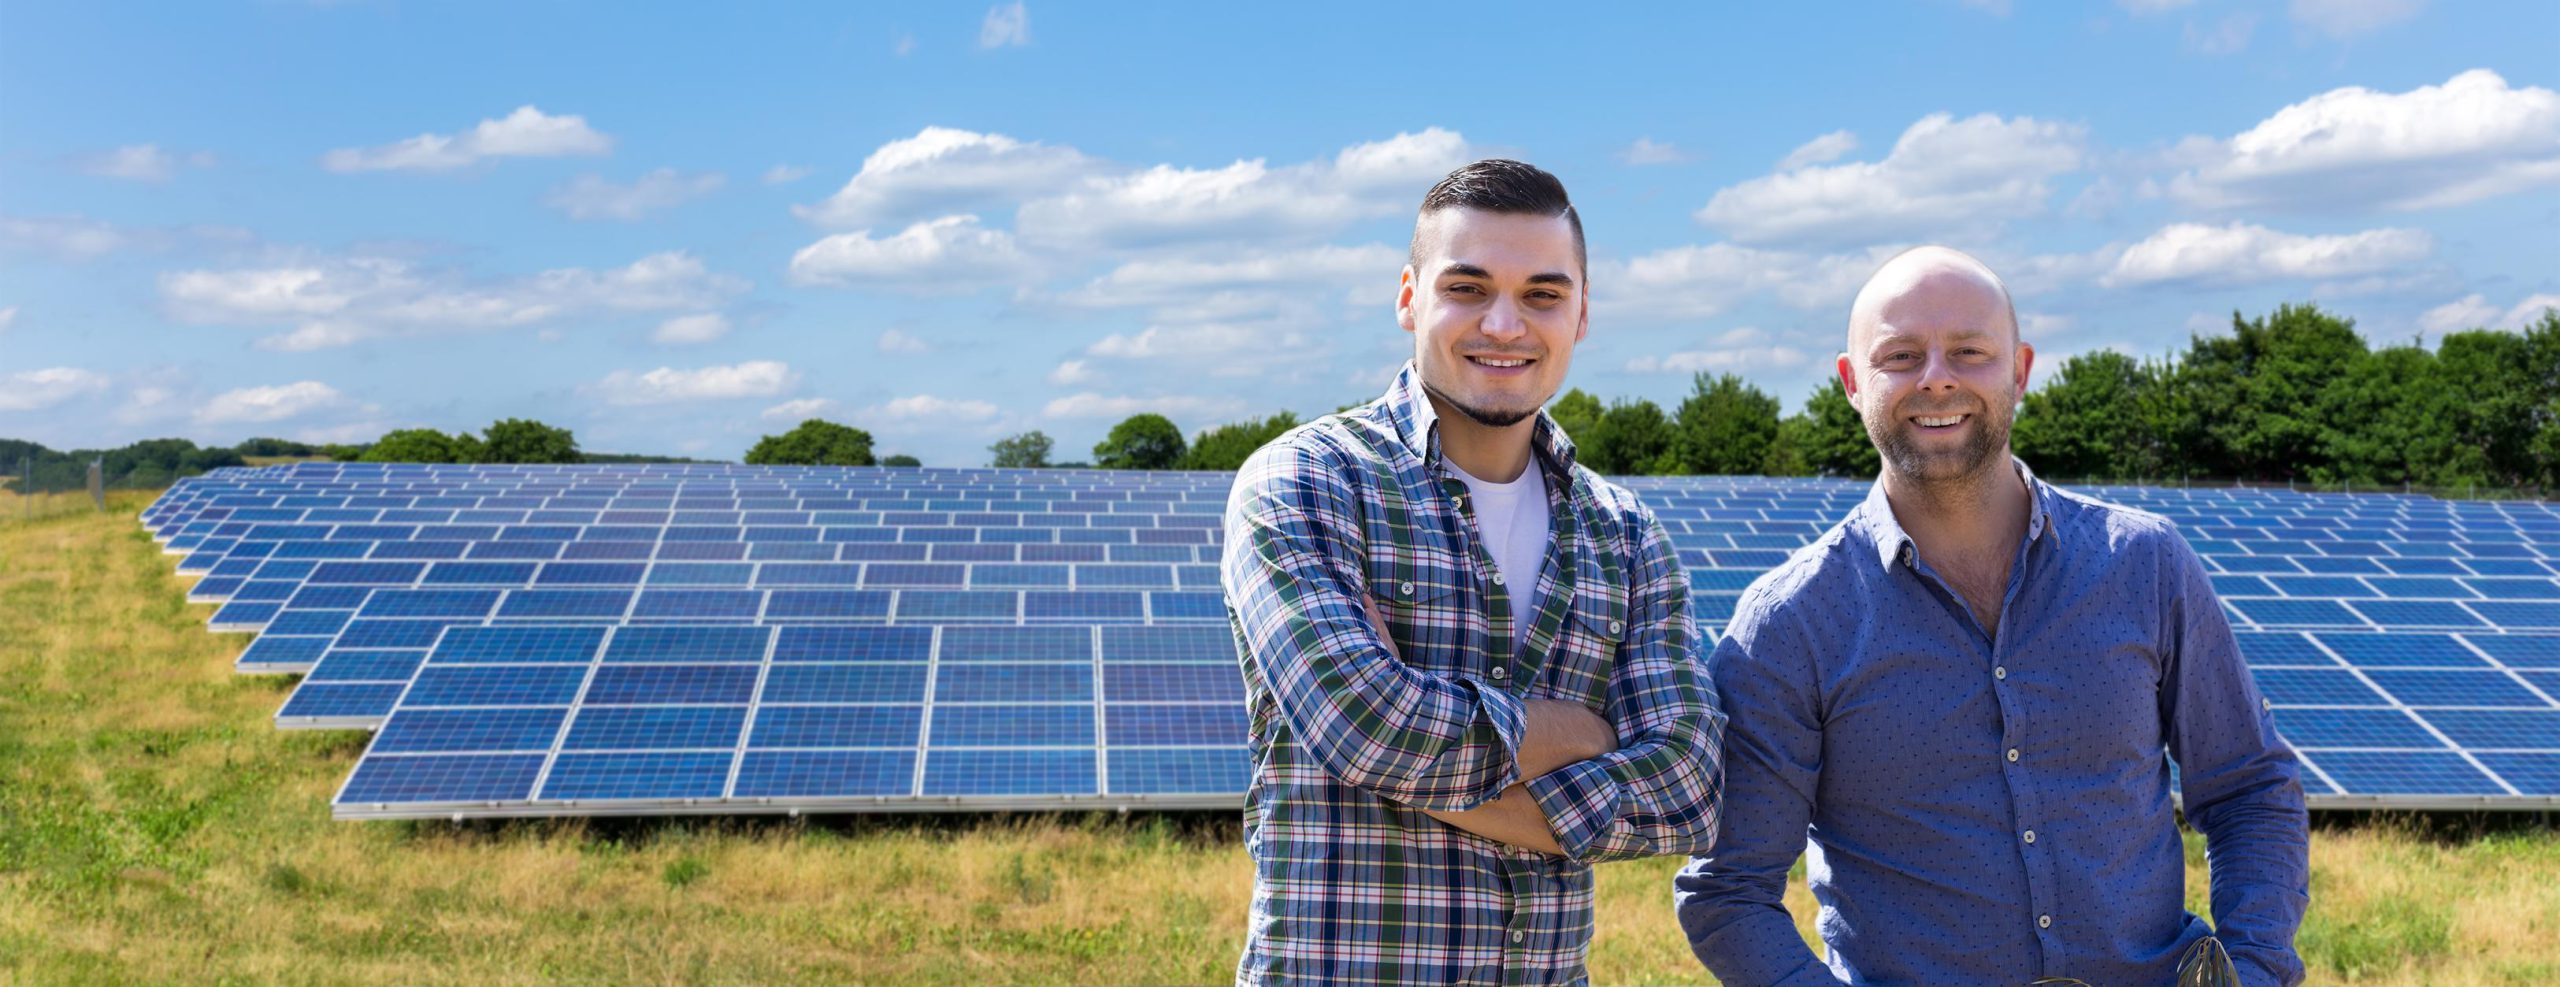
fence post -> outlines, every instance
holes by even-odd
[[[87,471],[87,486],[97,511],[103,513],[106,508],[104,494],[102,457],[97,457],[89,465]]]

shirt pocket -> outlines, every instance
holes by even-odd
[[[1460,671],[1482,673],[1483,658],[1471,644],[1481,641],[1490,615],[1468,602],[1475,597],[1461,582],[1463,571],[1438,564],[1429,551],[1399,547],[1387,553],[1373,553],[1368,563],[1368,593],[1377,603],[1402,660],[1411,667],[1438,672]]]
[[[1596,709],[1605,708],[1609,683],[1628,633],[1626,601],[1619,588],[1587,584],[1578,587],[1554,645],[1549,650],[1539,674],[1540,692],[1560,698],[1575,698]]]

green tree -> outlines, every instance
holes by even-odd
[[[1093,448],[1096,465],[1103,469],[1152,470],[1173,468],[1181,461],[1186,449],[1185,441],[1178,427],[1166,417],[1152,413],[1140,413],[1114,426],[1103,441]]]
[[[1556,424],[1577,446],[1593,434],[1593,428],[1606,411],[1599,399],[1577,388],[1570,389],[1551,403],[1546,411]]]
[[[1701,372],[1693,377],[1693,393],[1679,405],[1673,425],[1669,451],[1675,472],[1730,475],[1758,473],[1763,469],[1780,424],[1778,400],[1730,373],[1713,377]]]
[[[2024,396],[2012,435],[2013,450],[2037,472],[2057,478],[2159,476],[2165,464],[2157,434],[2150,429],[2145,413],[2146,401],[2158,384],[2154,368],[2122,353],[2101,350],[2068,358],[2042,387]]]
[[[1282,411],[1267,418],[1228,424],[1205,430],[1191,442],[1179,465],[1180,469],[1227,471],[1237,470],[1252,453],[1300,423],[1293,412]]]
[[[1052,440],[1044,432],[1033,430],[999,440],[990,447],[993,457],[992,467],[1001,468],[1046,468],[1050,466],[1049,457],[1052,451]]]
[[[763,436],[746,454],[744,462],[751,465],[802,465],[869,466],[874,464],[871,434],[860,429],[815,418],[806,420],[782,436]]]
[[[365,450],[359,461],[375,463],[464,463],[476,460],[467,457],[466,446],[454,437],[433,429],[416,428],[397,430],[387,433]]]
[[[493,422],[483,433],[478,461],[488,463],[519,464],[572,463],[582,462],[571,430],[546,425],[532,420],[509,418]]]
[[[2323,394],[2323,418],[2334,425],[2323,435],[2323,461],[2310,472],[2320,482],[2463,484],[2487,480],[2488,460],[2482,448],[2460,444],[2457,433],[2472,395],[2447,377],[2438,355],[2415,345],[2382,348],[2356,361],[2342,378]]]
[[[2560,463],[2549,450],[2560,443],[2560,390],[2560,312],[2548,310],[2518,333],[2482,329],[2445,335],[2436,352],[2443,376],[2465,399],[2455,404],[2455,443],[2480,454],[2485,482],[2503,485],[2536,484],[2551,486],[2560,476],[2552,472]]]
[[[921,461],[915,456],[904,454],[892,454],[880,459],[879,465],[886,467],[921,467]]]
[[[2328,463],[2326,434],[2337,425],[2325,419],[2323,396],[2368,350],[2350,320],[2330,315],[2312,305],[2285,305],[2258,321],[2234,315],[2232,336],[2195,337],[2183,366],[2182,386],[2193,403],[2184,413],[2202,439],[2199,466],[2208,474],[2263,480],[2283,480],[2313,475]]]
[[[1879,469],[1880,457],[1872,443],[1857,412],[1836,376],[1819,383],[1808,397],[1804,409],[1782,421],[1766,456],[1764,471],[1770,475],[1812,475],[1859,478],[1873,478]]]
[[[1588,437],[1577,440],[1578,460],[1598,472],[1615,475],[1667,473],[1678,464],[1669,456],[1672,437],[1670,422],[1659,407],[1647,399],[1615,400],[1588,430]]]

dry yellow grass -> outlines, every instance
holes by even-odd
[[[269,723],[285,683],[230,672],[245,637],[209,635],[169,563],[131,521],[144,498],[118,494],[115,514],[0,523],[0,982],[675,983],[830,981],[901,984],[1213,983],[1231,976],[1251,878],[1232,816],[846,817],[826,820],[556,821],[469,825],[331,822],[326,803],[363,745],[360,735],[276,732]],[[2452,838],[2369,824],[2315,839],[2315,910],[2303,934],[2317,983],[2476,985],[2560,982],[2560,839],[2546,831]],[[1593,977],[1602,984],[1702,982],[1668,908],[1672,859],[1603,867]],[[2192,853],[2190,883],[2201,906],[2201,859]],[[1801,921],[1810,909],[1800,883],[1789,898]]]

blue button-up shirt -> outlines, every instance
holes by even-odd
[[[2296,762],[2250,678],[2200,559],[2165,519],[2049,487],[2019,467],[2033,504],[1994,633],[1985,633],[1960,595],[1916,552],[1879,486],[1844,521],[1746,591],[1709,668],[1727,711],[1727,812],[1719,841],[1675,879],[1679,918],[1699,958],[1726,984],[2023,984],[2042,976],[2068,976],[2102,987],[2169,984],[2177,957],[2199,936],[2219,934],[2246,984],[2297,984],[2304,972],[2291,940],[2307,905],[2307,817]],[[2164,748],[2176,763],[2188,820],[2207,837],[2216,932],[2183,908],[2184,866]],[[1807,949],[1780,901],[1787,872],[1804,852],[1829,969]]]

